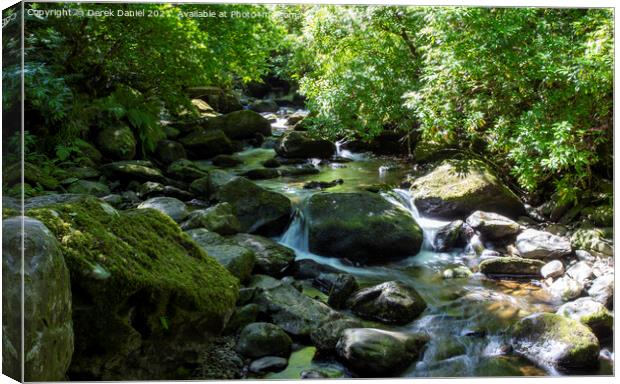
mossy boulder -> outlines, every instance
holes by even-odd
[[[440,252],[445,252],[457,247],[464,247],[467,242],[463,232],[464,222],[461,220],[455,220],[439,228],[436,233],[433,240],[433,249]]]
[[[231,238],[240,245],[253,250],[256,256],[256,261],[254,269],[254,273],[258,273],[273,276],[280,276],[291,264],[295,258],[295,253],[292,249],[280,244],[275,241],[268,238],[256,235],[244,234],[238,234]]]
[[[475,211],[467,218],[466,223],[472,228],[480,233],[485,240],[495,240],[518,235],[521,230],[520,224],[504,216],[491,212]]]
[[[329,353],[333,353],[339,340],[346,329],[356,328],[360,328],[363,326],[360,320],[349,318],[343,318],[330,321],[320,325],[310,335],[311,340],[318,350]]]
[[[35,186],[39,185],[48,190],[53,190],[58,187],[59,183],[55,178],[45,172],[37,166],[28,162],[23,162],[24,170],[23,176],[25,182]],[[20,162],[4,166],[2,176],[3,183],[9,185],[13,185],[21,182],[22,173],[21,164]]]
[[[180,159],[170,164],[167,169],[167,174],[172,178],[188,182],[191,182],[199,178],[204,177],[208,175],[208,169],[200,165],[195,162],[185,159]]]
[[[545,265],[545,262],[538,260],[521,258],[519,257],[497,257],[484,260],[479,264],[479,271],[488,275],[504,275],[527,276],[539,276],[541,268]]]
[[[255,255],[251,250],[244,247],[239,246],[234,242],[218,234],[202,228],[187,231],[193,240],[211,256],[215,258],[218,262],[228,269],[233,275],[243,282],[248,281],[255,263]]]
[[[113,126],[102,129],[97,136],[97,144],[102,153],[107,157],[113,160],[129,160],[133,159],[136,153],[136,140],[130,128],[126,126]]]
[[[222,154],[230,154],[234,152],[234,147],[228,136],[221,129],[215,129],[203,130],[197,130],[184,137],[179,140],[184,146],[190,159],[207,159]]]
[[[155,152],[157,156],[158,160],[167,165],[172,163],[178,160],[187,158],[187,154],[182,144],[178,142],[170,140],[162,140],[157,143],[157,146]]]
[[[181,227],[185,230],[199,228],[203,228],[221,235],[232,235],[238,233],[241,228],[238,220],[231,205],[227,203],[221,203],[203,210],[196,210],[191,212],[188,217],[186,222],[183,223]]]
[[[138,205],[137,209],[154,209],[166,215],[171,218],[176,222],[179,223],[187,217],[189,213],[186,205],[181,201],[175,198],[169,197],[155,197],[147,200]]]
[[[589,368],[598,365],[599,343],[596,337],[588,327],[575,320],[560,315],[549,313],[537,313],[524,318],[516,324],[511,331],[513,338],[513,347],[516,352],[541,365],[568,370]]]
[[[77,180],[69,185],[67,188],[67,192],[71,193],[80,194],[87,194],[97,196],[104,196],[110,194],[110,188],[105,184],[99,182],[86,180]]]
[[[520,255],[525,258],[549,260],[554,259],[561,259],[571,254],[572,249],[570,240],[566,237],[558,236],[548,232],[531,229],[527,229],[517,236],[515,245]]]
[[[243,164],[243,160],[235,156],[231,155],[219,155],[215,157],[214,157],[212,161],[213,165],[220,167],[227,168],[234,167],[238,165]]]
[[[292,207],[290,199],[281,193],[270,191],[257,185],[248,179],[241,177],[235,177],[225,182],[222,186],[218,186],[216,181],[212,180],[211,184],[216,191],[215,196],[216,200],[228,203],[232,205],[241,224],[241,228],[242,232],[270,235],[280,234],[286,227],[290,220],[292,212]]]
[[[409,334],[398,332],[392,332],[370,328],[353,328],[344,330],[343,334],[336,347],[338,357],[343,360],[344,364],[357,374],[363,377],[395,377],[404,369],[412,363],[419,357],[424,346],[428,340],[420,335]]]
[[[143,182],[152,181],[161,183],[165,182],[165,178],[160,170],[149,161],[141,160],[135,160],[131,161],[122,161],[105,164],[100,168],[103,174],[110,179],[126,182],[134,181]]]
[[[319,254],[332,257],[346,258],[350,260],[362,262],[371,261],[383,261],[411,256],[419,252],[423,239],[422,230],[409,213],[391,204],[379,195],[368,192],[356,192],[354,193],[321,193],[313,195],[307,203],[307,223],[309,230],[309,243],[310,251]]]
[[[3,240],[2,245],[2,278],[3,334],[2,341],[3,373],[20,382],[23,367],[24,381],[62,381],[70,364],[74,348],[74,337],[72,317],[72,296],[68,269],[65,263],[59,242],[44,224],[34,218],[17,216],[2,221]],[[21,245],[22,239],[24,243],[23,254]],[[24,328],[22,337],[22,320]],[[22,304],[24,311],[22,319]]]
[[[305,132],[294,131],[290,131],[282,136],[276,148],[276,152],[281,156],[289,158],[329,158],[333,156],[336,150],[336,145],[327,140],[321,139],[315,139],[311,137]]]
[[[75,380],[146,380],[171,378],[178,367],[186,363],[189,356],[195,356],[212,335],[220,332],[233,312],[238,290],[238,280],[213,258],[209,256],[167,216],[153,209],[130,210],[119,212],[97,199],[89,197],[78,200],[31,209],[26,214],[42,221],[57,238],[69,269],[73,296],[73,317],[75,337],[75,350],[68,376]]]
[[[268,136],[272,134],[270,122],[259,114],[250,110],[240,110],[210,119],[205,126],[209,129],[214,129],[223,131],[227,137],[234,140],[251,139],[255,138],[257,134]]]
[[[197,87],[192,87],[187,90],[188,95],[193,99],[201,99],[218,112],[223,113],[229,113],[235,111],[242,110],[243,108],[237,96],[232,91],[226,90],[213,86],[201,86]]]
[[[266,356],[276,356],[287,357],[290,355],[292,340],[281,328],[274,324],[262,322],[248,324],[243,328],[240,334],[236,349],[240,353],[245,356],[254,359]]]
[[[556,313],[563,316],[576,320],[589,327],[599,339],[606,339],[612,337],[613,333],[613,314],[602,304],[588,297],[583,297],[565,304],[558,308]]]
[[[414,181],[411,187],[411,192],[416,206],[421,214],[431,217],[450,220],[463,219],[475,211],[480,210],[495,212],[512,218],[516,218],[525,213],[523,205],[517,196],[483,163],[479,161],[464,161],[450,160],[444,162],[428,174]]]

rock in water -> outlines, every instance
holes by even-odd
[[[208,176],[209,173],[207,169],[192,161],[185,159],[181,159],[176,161],[169,165],[167,169],[167,173],[170,177],[187,182],[191,182],[197,179]]]
[[[109,127],[101,130],[97,138],[97,143],[102,153],[113,160],[129,160],[134,159],[136,147],[136,140],[130,128],[126,126],[121,126],[119,127]]]
[[[444,252],[448,251],[453,248],[460,246],[464,246],[466,242],[462,231],[464,222],[461,220],[456,220],[440,228],[437,232],[433,241],[433,249],[439,252]]]
[[[288,357],[291,350],[292,340],[281,328],[273,324],[260,322],[249,324],[244,327],[239,336],[239,340],[236,349],[240,353],[245,356],[254,359],[267,356],[273,356]]]
[[[217,129],[221,130],[231,139],[235,140],[250,139],[255,138],[257,134],[270,137],[272,133],[269,121],[259,114],[250,110],[240,110],[216,117],[208,120],[207,125],[208,129]]]
[[[504,238],[510,236],[514,236],[520,232],[520,225],[516,222],[508,218],[492,212],[475,211],[468,217],[466,221],[469,226],[478,231],[485,239],[492,240]]]
[[[75,349],[68,374],[73,380],[131,380],[178,379],[176,373],[179,368],[198,364],[199,352],[208,344],[211,337],[222,329],[234,310],[238,291],[238,281],[214,259],[210,257],[182,231],[172,219],[154,209],[116,211],[96,198],[88,197],[78,201],[57,204],[29,210],[27,214],[42,221],[60,242],[70,274],[73,297],[73,318],[75,338]]]
[[[546,264],[539,260],[527,259],[516,257],[495,257],[484,260],[479,264],[479,268],[482,273],[489,275],[504,275],[539,276],[541,268]]]
[[[228,203],[232,205],[241,224],[241,228],[242,232],[257,233],[268,235],[280,234],[286,227],[290,220],[292,212],[292,207],[290,199],[282,194],[270,191],[259,186],[247,179],[242,177],[234,177],[226,182],[218,188],[215,195],[217,200]]]
[[[276,148],[276,152],[281,156],[291,158],[330,158],[335,153],[336,149],[335,144],[323,139],[313,139],[306,132],[293,131],[289,131],[281,138]]]
[[[242,246],[253,250],[256,256],[256,261],[254,269],[254,273],[264,274],[271,276],[280,276],[291,264],[295,258],[295,253],[292,249],[278,243],[271,239],[255,235],[245,234],[239,234],[231,238]]]
[[[513,339],[513,346],[516,352],[539,364],[567,370],[592,367],[598,364],[599,343],[596,337],[588,327],[575,320],[551,313],[537,313],[524,318],[514,326],[512,331]]]
[[[145,182],[149,181],[162,183],[166,181],[160,170],[153,166],[153,164],[149,161],[135,160],[133,161],[122,161],[106,164],[101,167],[102,173],[112,180],[119,180],[128,182],[133,181]]]
[[[249,280],[255,261],[255,255],[250,249],[236,245],[236,243],[217,234],[202,228],[200,229],[194,229],[187,232],[196,243],[206,251],[206,253],[215,258],[221,264],[227,268],[232,274],[243,282]]]
[[[598,302],[604,305],[608,308],[613,308],[614,279],[614,275],[615,274],[611,273],[600,276],[593,281],[591,286],[588,290],[588,295]]]
[[[444,162],[430,173],[414,181],[411,187],[414,202],[421,214],[431,217],[450,220],[463,219],[475,211],[480,210],[491,211],[514,218],[525,213],[523,205],[515,194],[499,180],[487,166],[478,161],[462,161],[450,160]]]
[[[318,349],[318,350],[330,353],[334,352],[337,344],[346,329],[363,327],[362,323],[356,319],[346,318],[329,321],[323,324],[314,330],[310,335],[311,341]]]
[[[184,220],[188,215],[188,211],[186,205],[181,201],[175,198],[167,197],[156,197],[147,200],[140,204],[137,208],[140,209],[144,209],[149,208],[157,210],[173,219],[174,221],[178,223]]]
[[[354,328],[344,330],[343,334],[336,347],[337,354],[352,371],[363,377],[369,376],[373,377],[382,376],[394,377],[419,357],[421,351],[427,340],[420,336],[369,328]]]
[[[383,261],[415,255],[419,252],[422,242],[422,230],[409,213],[396,207],[388,202],[379,195],[367,192],[356,192],[352,193],[321,193],[313,195],[308,201],[307,212],[307,224],[309,228],[309,251],[331,257],[338,257],[360,262],[373,261]]]
[[[517,236],[516,243],[516,247],[520,255],[525,258],[550,260],[563,258],[571,254],[572,250],[569,239],[551,234],[552,233],[532,229],[528,229]]]
[[[58,241],[43,223],[29,217],[23,217],[24,249],[24,334],[24,380],[29,381],[62,381],[70,364],[74,348],[74,337],[72,317],[72,300],[69,274]],[[21,351],[21,315],[22,281],[21,271],[22,263],[21,243],[22,239],[22,217],[13,217],[3,221],[3,248],[2,267],[3,339],[2,343],[3,373],[20,381],[22,360]]]
[[[281,371],[286,368],[288,363],[287,359],[281,357],[269,356],[265,356],[254,361],[250,364],[249,368],[250,372],[256,373],[260,374],[268,372],[277,372]]]
[[[564,267],[561,261],[557,260],[553,260],[542,267],[540,272],[543,278],[549,278],[547,277],[555,278],[564,275]]]
[[[397,281],[391,281],[371,287],[363,289],[354,294],[348,301],[348,307],[356,314],[362,317],[376,320],[387,323],[396,324],[405,324],[409,323],[419,316],[426,308],[426,303],[421,297],[415,289]]]
[[[222,130],[216,129],[212,130],[197,130],[180,139],[179,140],[186,149],[189,158],[194,159],[207,159],[222,154],[230,154],[234,152],[234,147],[230,140]]]
[[[564,304],[557,310],[557,314],[576,320],[589,327],[599,339],[605,339],[613,336],[613,315],[604,305],[588,297],[583,297],[574,301]]]
[[[241,228],[238,220],[231,205],[227,203],[220,203],[216,205],[203,210],[196,210],[190,213],[186,222],[181,225],[182,229],[186,230],[198,228],[203,228],[221,235],[232,235],[238,233]]]

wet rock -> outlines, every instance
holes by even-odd
[[[460,278],[467,278],[472,277],[473,273],[470,269],[465,266],[458,266],[454,268],[446,269],[442,274],[442,275],[444,279]]]
[[[262,165],[267,168],[277,168],[281,166],[282,164],[277,159],[273,158],[263,162]]]
[[[173,219],[175,222],[179,223],[185,219],[188,215],[188,211],[186,205],[181,201],[177,199],[169,197],[157,197],[146,200],[136,208],[141,209],[151,208],[159,211]]]
[[[560,299],[564,301],[572,300],[580,296],[584,288],[583,284],[576,280],[566,275],[556,280],[550,285],[548,289],[551,294],[555,297]]]
[[[256,304],[248,304],[237,308],[233,314],[228,322],[224,331],[226,333],[233,333],[251,323],[256,322],[260,309]]]
[[[271,168],[259,168],[255,169],[252,169],[244,172],[240,175],[251,180],[260,180],[271,179],[276,178],[281,176],[280,170]]]
[[[550,278],[548,277],[554,278],[562,276],[564,273],[564,267],[562,262],[558,260],[553,260],[546,264],[541,268],[540,272],[543,278]]]
[[[477,161],[457,161],[451,160],[444,162],[430,173],[414,181],[411,187],[411,191],[416,206],[421,214],[431,217],[451,220],[465,218],[473,212],[479,210],[492,211],[510,217],[517,217],[524,213],[524,208],[518,197],[503,184],[491,170],[482,163]]]
[[[208,170],[194,162],[186,159],[181,159],[174,162],[168,166],[167,170],[167,174],[172,178],[188,182],[191,182],[199,178],[205,177],[209,174]]]
[[[595,257],[588,252],[584,250],[576,250],[575,252],[575,256],[576,256],[578,260],[583,261],[589,262],[591,263],[595,261]]]
[[[612,272],[595,279],[592,284],[587,293],[591,297],[596,301],[602,304],[611,309],[613,306],[614,277],[614,275]]]
[[[423,347],[427,340],[419,336],[396,332],[391,332],[369,328],[356,328],[345,330],[336,347],[337,354],[352,371],[363,377],[396,376],[405,368],[418,358]]]
[[[371,287],[363,289],[355,293],[347,302],[348,307],[356,314],[362,317],[392,324],[405,324],[409,323],[419,316],[426,308],[426,303],[415,289],[397,281],[391,281]]]
[[[587,262],[581,261],[569,267],[566,271],[566,275],[567,275],[574,279],[582,284],[584,284],[588,281],[593,277],[593,273],[592,268]]]
[[[313,139],[306,132],[290,131],[282,136],[275,151],[281,156],[291,158],[329,158],[334,154],[336,149],[334,144],[326,140],[320,139]]]
[[[334,309],[340,309],[344,307],[349,298],[359,287],[355,277],[349,274],[338,274],[334,280],[329,282],[328,299],[327,303]],[[324,276],[320,275],[319,280]]]
[[[87,194],[97,196],[104,196],[110,194],[110,188],[105,184],[98,182],[94,181],[82,180],[78,180],[67,187],[67,192],[77,194]]]
[[[169,197],[176,198],[182,200],[189,200],[192,198],[192,194],[186,191],[173,186],[164,185],[160,183],[152,182],[144,182],[138,189],[138,194],[141,198],[146,199],[154,197]]]
[[[319,174],[320,170],[311,164],[305,164],[297,166],[282,168],[280,170],[280,176],[301,176],[306,175]]]
[[[105,156],[113,160],[130,160],[134,158],[136,149],[136,140],[130,128],[126,126],[115,126],[111,127],[107,127],[100,131],[97,137],[97,143],[98,147]]]
[[[334,352],[337,344],[346,329],[355,328],[362,328],[362,323],[356,319],[346,318],[341,319],[335,319],[322,324],[318,327],[310,334],[310,338],[313,344],[321,351],[330,353]]]
[[[556,314],[546,313],[538,313],[526,317],[516,324],[512,331],[514,339],[513,346],[516,352],[540,364],[568,370],[591,367],[598,363],[599,345],[597,338],[587,327],[579,322]]]
[[[32,218],[19,216],[3,220],[2,227],[3,236],[2,245],[2,272],[3,338],[2,343],[3,373],[16,380],[20,380],[23,366],[24,380],[29,381],[62,381],[71,361],[74,349],[74,337],[72,315],[72,296],[68,270],[58,241],[44,224]],[[24,325],[22,338],[22,283],[23,285]],[[22,340],[24,356],[27,360],[22,360]],[[21,244],[24,240],[24,250],[23,255]]]
[[[254,102],[249,106],[250,110],[261,113],[270,112],[277,112],[279,108],[278,104],[273,100],[269,99],[266,99],[262,100],[258,100]]]
[[[150,181],[164,183],[165,179],[161,171],[154,166],[150,161],[138,160],[132,161],[123,161],[105,164],[101,168],[102,173],[110,179],[115,180],[119,180],[128,182],[133,181],[143,182]]]
[[[203,228],[221,235],[233,235],[239,232],[241,228],[240,224],[231,205],[227,203],[220,203],[212,207],[202,210],[197,210],[193,211],[188,215],[187,220],[180,226],[184,230],[199,228]]]
[[[214,130],[221,130],[229,138],[233,140],[251,139],[255,138],[257,134],[264,136],[271,136],[271,125],[268,120],[256,112],[249,110],[239,110],[209,120],[206,125],[209,131]]]
[[[158,142],[155,152],[157,157],[163,164],[168,165],[178,160],[187,158],[187,154],[183,145],[178,142],[170,140],[162,140]]]
[[[489,275],[504,275],[527,276],[539,276],[541,268],[546,264],[539,260],[527,259],[515,257],[495,257],[482,261],[479,265],[480,272]]]
[[[303,187],[305,189],[327,189],[344,183],[344,180],[340,179],[338,179],[330,182],[312,181],[304,184]]]
[[[242,177],[234,177],[217,189],[216,195],[216,199],[222,202],[227,202],[232,205],[241,224],[241,229],[243,232],[264,234],[269,235],[279,234],[285,229],[289,222],[291,217],[292,209],[291,201],[285,195],[275,192],[270,191],[259,186],[247,179]]]
[[[437,232],[433,241],[433,247],[436,251],[441,252],[445,252],[450,250],[454,248],[464,246],[466,242],[462,233],[464,221],[460,220],[456,220],[440,228]]]
[[[249,367],[249,371],[253,373],[260,374],[270,372],[279,372],[286,368],[288,364],[287,359],[280,357],[270,356],[266,356],[256,360],[251,363]]]
[[[604,305],[588,297],[583,297],[574,301],[564,304],[557,310],[557,314],[576,320],[589,327],[599,339],[599,340],[609,338],[613,335],[613,315]]]
[[[255,235],[245,234],[239,234],[231,238],[242,246],[252,250],[256,256],[256,260],[254,268],[254,272],[271,276],[280,276],[291,264],[295,258],[295,252],[291,249],[278,243],[271,239]]]
[[[211,130],[197,130],[179,139],[185,148],[189,158],[194,159],[207,159],[222,154],[232,154],[235,149],[228,136],[221,129],[215,129]]]
[[[556,259],[561,259],[571,254],[572,250],[570,242],[568,238],[556,236],[548,232],[540,231],[532,229],[527,229],[517,236],[515,245],[522,257],[526,258],[547,260]]]
[[[212,86],[201,86],[199,87],[192,87],[187,90],[189,96],[194,99],[200,99],[204,101],[219,113],[228,113],[244,109],[234,92],[228,90],[224,90],[218,87]]]
[[[417,254],[420,249],[422,241],[422,230],[409,213],[394,206],[378,195],[367,192],[356,192],[354,193],[324,193],[314,194],[309,200],[307,208],[307,222],[309,233],[309,243],[310,251],[319,254],[343,258],[358,262],[375,261],[383,261],[405,257]],[[383,236],[375,236],[379,232]]]
[[[484,239],[491,240],[495,240],[517,235],[520,231],[520,225],[516,222],[508,218],[492,212],[476,211],[468,217],[466,221],[468,225],[480,233]]]
[[[275,356],[286,357],[290,354],[292,342],[291,338],[285,333],[283,329],[274,324],[268,323],[261,322],[257,323],[251,323],[244,327],[240,334],[236,349],[240,353],[245,356],[254,359],[266,356]]]
[[[296,124],[302,120],[307,116],[307,113],[299,111],[296,112],[288,116],[287,120],[287,124],[292,126]]]
[[[238,165],[243,164],[243,160],[231,155],[219,155],[214,157],[212,161],[215,166],[227,168],[232,167],[234,167]]]
[[[206,229],[201,228],[187,231],[190,236],[206,253],[214,258],[242,282],[248,281],[251,275],[255,260],[255,255],[251,250],[239,246],[234,242]]]

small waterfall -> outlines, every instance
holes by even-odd
[[[347,142],[345,138],[340,140],[335,142],[336,150],[336,156],[339,157],[348,159],[356,161],[362,161],[367,159],[369,157],[365,154],[361,153],[354,153],[341,147]]]
[[[409,191],[404,189],[399,189],[397,188],[388,193],[382,193],[383,197],[391,203],[409,212],[423,230],[424,238],[422,248],[425,249],[432,250],[435,236],[437,234],[438,230],[450,223],[449,222],[428,218],[421,216]]]
[[[309,250],[309,245],[308,228],[306,224],[305,215],[302,209],[298,207],[295,211],[293,219],[287,230],[280,239],[280,243],[301,252],[307,253]]]

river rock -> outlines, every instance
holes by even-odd
[[[260,374],[270,372],[277,372],[281,371],[287,367],[288,363],[287,359],[281,357],[269,356],[265,356],[254,361],[250,364],[249,368],[250,372]]]
[[[585,250],[598,257],[612,257],[614,254],[614,248],[610,241],[604,238],[606,237],[603,230],[595,228],[578,228],[572,235],[570,240],[573,247],[577,249]]]
[[[426,308],[426,303],[415,289],[400,282],[395,281],[391,281],[357,291],[348,301],[347,305],[354,313],[362,317],[392,324],[405,324],[409,323],[419,316]]]
[[[595,279],[592,284],[588,290],[588,295],[598,302],[602,304],[611,309],[613,306],[614,278],[614,273],[609,273]]]
[[[527,259],[516,257],[494,257],[482,261],[479,265],[480,272],[489,275],[505,275],[528,276],[539,276],[541,268],[546,264],[539,260]]]
[[[260,311],[260,308],[255,304],[251,303],[241,306],[243,307],[237,307],[235,311],[228,322],[224,331],[226,333],[233,333],[251,323],[256,322]],[[239,298],[237,301],[238,305],[242,295],[240,292]]]
[[[433,241],[433,246],[434,250],[441,252],[445,252],[457,247],[465,245],[465,240],[462,232],[464,222],[461,220],[456,220],[438,229]]]
[[[444,162],[430,173],[415,180],[411,186],[411,191],[414,202],[421,214],[431,217],[450,220],[462,219],[468,216],[474,211],[481,210],[496,212],[502,215],[515,218],[525,213],[524,208],[518,197],[503,184],[491,170],[482,163],[477,161],[459,161],[452,160]]]
[[[340,309],[344,307],[349,298],[359,287],[357,281],[353,275],[347,274],[338,274],[335,279],[330,279],[328,294],[328,305],[335,309]],[[320,275],[318,279],[319,281],[323,280],[324,275]]]
[[[409,213],[394,206],[378,195],[368,192],[355,192],[353,193],[321,193],[315,194],[309,199],[307,207],[307,222],[309,234],[309,247],[311,252],[332,257],[346,258],[353,261],[363,262],[372,261],[383,261],[411,256],[419,252],[422,242],[422,230]]]
[[[256,135],[271,136],[271,125],[268,120],[256,112],[249,110],[239,110],[224,115],[209,119],[206,125],[209,130],[217,129],[223,131],[229,138],[234,140],[251,139],[256,137]]]
[[[227,135],[222,130],[218,129],[204,130],[197,130],[178,140],[185,146],[188,156],[192,159],[207,159],[222,154],[229,154],[233,153],[235,148]]]
[[[187,92],[190,97],[194,99],[200,99],[204,101],[219,113],[228,113],[244,109],[235,93],[231,91],[222,89],[214,86],[200,86],[198,87],[192,87],[187,89]]]
[[[110,194],[110,188],[105,184],[98,182],[94,181],[82,180],[78,180],[67,187],[67,192],[71,193],[80,194],[87,194],[97,196],[104,196]]]
[[[335,153],[336,149],[335,145],[329,141],[321,139],[313,139],[305,132],[293,131],[289,131],[282,136],[275,151],[281,156],[291,158],[329,158]]]
[[[588,297],[582,297],[574,301],[564,304],[557,310],[557,314],[579,321],[589,327],[599,339],[610,338],[613,334],[613,315],[604,305]]]
[[[593,277],[593,272],[592,268],[590,264],[584,261],[580,261],[569,267],[566,271],[566,275],[567,275],[574,279],[582,284],[584,284],[588,281]]]
[[[266,356],[276,356],[285,357],[289,356],[291,350],[292,340],[281,328],[274,324],[268,323],[261,322],[250,324],[244,327],[240,334],[236,349],[240,353],[245,356],[254,359]]]
[[[136,149],[136,140],[130,128],[126,126],[113,126],[102,129],[97,136],[97,143],[98,147],[105,156],[113,160],[130,160],[134,158]]]
[[[178,160],[187,158],[187,154],[182,144],[178,142],[170,140],[162,140],[158,142],[155,152],[157,157],[163,164],[168,165]]]
[[[293,285],[272,278],[255,286],[260,287],[253,301],[260,306],[262,314],[271,318],[273,322],[290,334],[296,336],[308,336],[323,324],[344,317],[333,310],[326,305],[305,295],[297,290]]]
[[[240,175],[251,180],[263,180],[276,178],[281,176],[281,173],[279,169],[267,168],[255,168],[257,169],[252,169],[244,172]]]
[[[228,168],[237,166],[238,165],[243,164],[243,160],[239,159],[239,158],[232,155],[217,155],[219,156],[215,156],[212,160],[213,165],[220,167]]]
[[[161,171],[154,166],[150,161],[138,160],[131,161],[122,161],[106,164],[101,167],[102,173],[110,179],[115,180],[119,180],[128,182],[133,181],[143,182],[150,181],[164,183],[165,179]]]
[[[538,364],[550,366],[568,370],[591,367],[598,363],[599,343],[596,337],[588,327],[575,320],[551,313],[537,313],[524,318],[513,327],[512,334],[514,338],[513,343],[514,350],[519,354],[523,355]]]
[[[547,260],[556,259],[561,259],[571,254],[572,250],[570,241],[567,238],[554,235],[548,232],[540,231],[533,229],[527,229],[517,236],[516,243],[516,247],[522,257],[526,258]]]
[[[508,218],[498,214],[490,212],[476,211],[468,217],[466,221],[469,226],[479,232],[487,240],[495,240],[517,235],[520,231],[520,225],[516,222]]]
[[[548,291],[555,297],[560,299],[566,301],[572,300],[580,296],[584,288],[583,284],[576,280],[566,275],[556,280],[548,287]]]
[[[555,278],[564,275],[564,267],[562,262],[558,260],[552,260],[546,264],[541,268],[540,272],[543,278],[546,279],[550,277]]]
[[[68,270],[58,241],[44,224],[32,218],[19,216],[3,220],[2,226],[3,238],[2,276],[3,332],[2,348],[3,364],[3,373],[17,380],[21,380],[22,362],[24,366],[24,380],[29,381],[65,381],[65,375],[71,361],[74,349],[74,336],[72,316],[72,297]],[[22,284],[23,282],[24,316],[23,351],[26,358],[22,361],[22,311]],[[25,248],[23,254],[21,244],[23,238]],[[22,275],[22,254],[23,260],[23,280]]]
[[[186,159],[181,159],[174,162],[168,166],[167,170],[167,174],[171,177],[175,179],[190,182],[208,175],[209,171],[205,168],[194,162]]]
[[[282,194],[270,191],[257,185],[246,178],[240,177],[234,177],[226,182],[216,190],[216,199],[222,202],[227,202],[232,205],[241,224],[241,228],[242,232],[257,233],[268,235],[280,234],[286,227],[290,220],[292,212],[292,207],[290,199]]]
[[[249,109],[256,112],[260,113],[273,112],[277,112],[279,108],[278,104],[275,101],[271,99],[264,99],[262,100],[257,100],[251,104],[250,103]]]
[[[92,196],[76,201],[28,210],[28,215],[43,221],[58,240],[70,272],[75,340],[75,349],[68,374],[73,380],[143,380],[170,379],[180,366],[199,366],[200,351],[204,351],[213,336],[221,331],[234,310],[238,289],[238,280],[186,236],[169,217],[156,210],[148,209],[116,211]]]
[[[355,319],[349,318],[343,318],[330,321],[322,324],[318,327],[309,335],[312,342],[317,348],[319,350],[324,352],[333,353],[339,340],[346,329],[355,328],[360,328],[363,326],[361,322]]]
[[[203,210],[196,210],[191,212],[188,216],[187,220],[180,226],[184,230],[199,228],[203,228],[221,235],[233,235],[239,232],[241,228],[240,224],[231,205],[227,203],[221,203]]]
[[[188,211],[186,205],[181,201],[175,198],[167,197],[156,197],[147,200],[140,204],[137,208],[140,209],[144,209],[149,208],[157,210],[165,214],[171,218],[178,223],[184,220],[188,215]]]
[[[213,257],[236,277],[243,282],[248,281],[255,263],[255,256],[253,252],[247,248],[236,245],[236,243],[217,234],[202,228],[186,231],[190,236],[199,246],[205,250],[207,254]]]
[[[370,328],[355,328],[344,330],[343,334],[336,347],[337,354],[352,371],[363,377],[396,376],[405,368],[417,359],[420,355],[421,351],[427,341],[424,337],[397,332],[392,332]]]
[[[292,249],[280,244],[273,240],[261,236],[246,234],[239,234],[231,238],[242,246],[250,249],[256,254],[256,262],[253,272],[271,276],[280,276],[291,264],[295,258],[295,253]]]

